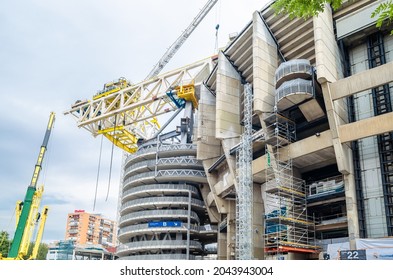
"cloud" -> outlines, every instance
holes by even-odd
[[[46,185],[42,203],[51,206],[43,239],[52,240],[64,238],[67,214],[79,209],[93,212],[100,148],[100,137],[94,138],[86,130],[77,128],[75,120],[62,114],[78,99],[90,98],[108,81],[124,76],[135,82],[139,82],[147,75],[158,60],[205,4],[206,0],[188,1],[173,0],[163,1],[132,1],[116,0],[112,1],[42,0],[23,1],[7,1],[0,10],[0,93],[2,100],[0,131],[0,188],[2,192],[0,199],[0,229],[14,229],[12,219],[16,201],[23,198],[30,181],[44,135],[50,112],[56,112],[56,119],[39,182]],[[165,71],[188,64],[213,54],[215,42],[215,27],[220,17],[219,46],[225,45],[229,32],[240,31],[251,19],[251,12],[263,7],[263,1],[251,0],[247,1],[221,0],[206,17],[164,70]],[[106,197],[109,183],[111,143],[104,141],[95,211],[115,220],[117,213],[117,199],[120,181],[121,151],[115,147],[108,201]]]

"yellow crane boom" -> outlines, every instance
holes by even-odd
[[[37,221],[40,220],[36,238],[34,246],[32,252],[31,257],[30,255],[29,259],[37,259],[39,247],[41,243],[43,235],[45,225],[49,209],[49,207],[48,206],[44,206],[41,214],[40,217],[37,218]]]

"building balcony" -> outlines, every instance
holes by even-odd
[[[150,241],[142,241],[126,243],[122,245],[117,248],[117,253],[119,257],[125,256],[132,253],[137,252],[157,252],[161,250],[186,250],[188,246],[187,240],[152,240]],[[201,243],[197,241],[190,241],[189,246],[191,251],[204,251]]]
[[[161,158],[167,157],[188,156],[196,156],[196,145],[190,144],[176,144],[174,145],[159,145],[157,148],[157,145],[149,145],[143,146],[143,145],[139,147],[137,152],[129,156],[126,161],[126,168],[131,164],[138,161],[142,160],[151,159],[155,159],[158,152]]]
[[[122,200],[123,202],[131,199],[140,198],[151,196],[162,196],[166,195],[170,196],[179,195],[188,195],[188,192],[191,192],[192,197],[198,197],[199,194],[197,188],[191,185],[183,184],[185,185],[171,184],[154,184],[150,185],[145,185],[137,187],[132,188],[124,192],[122,196]]]
[[[188,197],[152,197],[148,198],[144,198],[132,200],[127,202],[123,204],[120,211],[122,215],[132,211],[137,211],[143,209],[148,210],[146,209],[169,208],[169,207],[176,208],[187,208],[189,203]],[[205,209],[204,202],[200,200],[192,198],[191,201],[191,207],[197,209],[201,210]]]
[[[177,226],[169,227],[171,226],[155,227],[150,227],[148,223],[142,224],[133,225],[121,228],[119,231],[118,237],[121,242],[125,242],[127,240],[132,237],[141,235],[145,234],[149,234],[162,232],[171,233],[169,232],[182,233],[187,233],[187,222],[182,222],[181,226]],[[190,224],[190,233],[194,235],[217,235],[217,226],[200,226]]]
[[[136,175],[129,177],[123,181],[123,189],[125,190],[132,187],[139,186],[143,184],[164,183],[171,181],[179,182],[184,181],[188,181],[202,183],[206,183],[206,176],[205,172],[201,170],[185,169],[175,169],[173,170],[160,170],[156,172],[152,171],[153,172],[147,172]]]
[[[200,161],[193,157],[174,157],[170,158],[161,158],[157,160],[155,159],[136,162],[128,166],[125,170],[125,177],[133,175],[138,173],[142,173],[151,171],[155,171],[157,169],[175,169],[190,168],[203,170],[203,166]]]
[[[188,215],[188,211],[186,210],[175,209],[171,210],[166,209],[164,210],[148,210],[130,213],[122,216],[119,222],[119,226],[122,227],[129,225],[157,220],[168,220],[172,219],[187,220]],[[200,221],[198,215],[193,211],[191,211],[191,223],[199,223]]]

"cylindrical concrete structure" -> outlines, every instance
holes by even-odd
[[[154,142],[140,146],[138,152],[129,156],[126,161],[124,168],[124,174],[121,201],[118,238],[121,244],[117,250],[117,256],[121,259],[191,259],[200,258],[207,253],[204,248],[205,243],[213,242],[216,235],[216,229],[205,225],[208,221],[205,205],[200,194],[199,187],[206,183],[206,177],[201,162],[196,159],[196,145],[190,144],[167,144]]]

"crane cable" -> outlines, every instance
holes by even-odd
[[[218,33],[220,25],[220,20],[221,12],[220,14],[221,6],[221,1],[219,0],[218,6],[216,8],[216,22],[215,31],[216,29],[215,37],[215,41],[214,54],[217,54],[218,52]]]
[[[100,151],[99,156],[98,168],[97,175],[95,191],[93,207],[93,211],[95,211],[95,207],[96,203],[97,194],[99,179],[100,172],[101,160],[102,151],[103,141],[103,137],[105,136],[101,135]]]
[[[114,145],[115,140],[116,142],[115,138],[114,141],[112,141],[111,157],[110,162],[110,166],[109,175],[108,184],[107,193],[105,201],[109,200],[108,199],[110,187],[111,176],[113,163],[113,159],[114,147],[115,143]],[[116,130],[117,114],[116,116],[115,114],[114,125],[114,136],[116,132]]]

